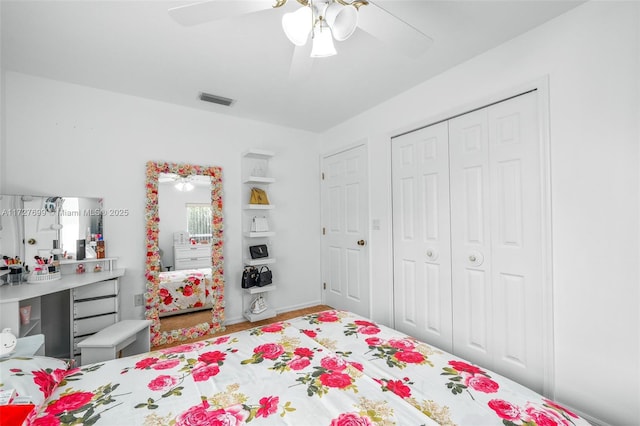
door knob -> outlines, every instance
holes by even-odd
[[[439,253],[437,249],[433,248],[427,248],[426,255],[426,256],[430,261],[434,261],[438,259]]]
[[[364,240],[361,240],[357,241],[357,244],[360,246],[364,246],[366,243],[366,241]]]
[[[468,257],[468,261],[470,265],[475,266],[480,266],[483,264],[484,260],[484,256],[480,252],[476,251],[473,251],[469,253]]]

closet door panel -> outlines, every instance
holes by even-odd
[[[543,391],[540,375],[543,370],[542,295],[543,280],[542,204],[541,171],[536,96],[531,93],[491,106],[488,110],[492,206],[491,218],[492,238],[492,280],[494,284],[495,323],[494,330],[496,341],[494,370],[530,387],[539,392]]]
[[[487,309],[489,304],[487,298],[489,284],[485,273],[481,270],[467,269],[463,286],[464,290],[465,316],[466,322],[465,326],[460,328],[457,338],[454,339],[457,346],[465,348],[466,353],[469,353],[476,357],[482,357],[487,355],[488,350],[488,337],[491,333],[487,328],[489,313]],[[463,306],[458,303],[457,309]]]
[[[490,220],[491,216],[490,204],[489,143],[487,110],[483,109],[450,120],[450,161],[451,215],[453,322],[453,347],[454,353],[481,365],[489,367],[492,363],[493,335],[491,268]]]
[[[396,328],[446,350],[451,350],[451,286],[448,153],[448,132],[446,123],[441,123],[395,138],[392,143],[392,154],[394,229],[394,307]]]

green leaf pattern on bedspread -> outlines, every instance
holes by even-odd
[[[350,313],[331,310],[224,336],[69,371],[66,377],[27,424],[40,425],[90,424],[103,425],[133,424],[147,426],[160,426],[270,424],[345,426],[358,425],[502,425],[506,426],[589,425],[583,420],[565,408],[507,379],[396,331]]]

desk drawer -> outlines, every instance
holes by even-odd
[[[174,255],[175,259],[180,259],[198,257],[211,257],[211,246],[207,245],[191,245],[193,246],[188,246],[174,247]]]
[[[74,335],[78,336],[95,333],[110,325],[114,324],[118,321],[118,317],[116,313],[111,314],[88,318],[74,320]]]
[[[74,302],[74,318],[79,318],[117,312],[117,298],[115,296],[104,298]]]
[[[114,279],[114,280],[105,281],[80,287],[73,289],[73,296],[74,300],[78,300],[114,295],[118,295],[118,281]]]
[[[175,259],[175,270],[195,269],[211,267],[211,257],[203,257],[200,258]]]

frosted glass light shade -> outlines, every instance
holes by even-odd
[[[312,50],[310,56],[314,58],[332,56],[337,54],[333,42],[333,38],[329,27],[325,25],[319,25],[317,30],[315,30],[313,40]]]
[[[179,191],[190,191],[194,189],[194,185],[184,179],[179,181],[173,186]]]
[[[305,45],[312,28],[312,12],[310,7],[303,7],[294,12],[284,14],[282,20],[283,30],[290,41],[297,46],[301,46]]]
[[[344,41],[352,35],[357,27],[358,19],[358,11],[354,6],[350,5],[344,6],[338,3],[334,2],[327,7],[325,14],[325,18],[332,31],[333,37],[339,41]]]

